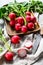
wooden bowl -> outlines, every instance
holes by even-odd
[[[40,29],[39,23],[37,22],[35,26],[35,29],[31,31],[27,31],[26,33],[20,32],[16,32],[18,31],[12,30],[12,29],[7,21],[5,22],[6,26],[6,30],[9,36],[18,35],[24,35],[34,33],[39,31]]]

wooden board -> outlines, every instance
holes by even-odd
[[[26,34],[24,35],[34,33],[40,30],[40,27],[38,22],[37,21],[37,25],[35,29],[31,31],[29,31],[25,33],[19,32],[14,31],[16,30],[12,30],[9,24],[9,22],[8,24],[6,20],[6,24],[5,22],[6,26],[6,28],[8,35],[12,36],[15,35],[19,35]]]

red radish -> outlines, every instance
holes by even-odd
[[[29,40],[27,40],[24,45],[26,48],[31,49],[32,47],[33,46],[31,41]]]
[[[14,60],[13,59],[14,54],[12,52],[7,52],[5,55],[5,59],[8,61]]]
[[[26,17],[26,21],[29,22],[31,21],[31,16],[27,15]]]
[[[31,15],[31,14],[28,10],[26,13],[26,15],[32,16]]]
[[[27,32],[27,28],[24,24],[21,29],[21,30],[23,33]]]
[[[17,23],[16,25],[15,23],[15,29],[16,31],[20,31],[21,29],[21,24]]]
[[[21,24],[22,26],[24,24],[24,20],[23,17],[18,17],[17,20],[17,22]]]
[[[9,14],[9,17],[11,20],[16,18],[16,14],[12,12]]]
[[[20,37],[16,35],[11,38],[11,42],[14,44],[18,44],[20,40]]]
[[[34,24],[31,22],[27,24],[29,30],[30,30],[34,29]]]
[[[31,17],[31,20],[34,24],[36,21],[36,17],[32,16],[34,17]]]
[[[25,49],[19,49],[18,51],[18,55],[21,59],[22,58],[26,57],[27,53]]]
[[[13,20],[11,20],[9,24],[10,24],[11,28],[12,27],[15,25],[15,21]]]

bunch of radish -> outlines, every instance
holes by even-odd
[[[16,14],[12,12],[10,13],[9,14],[10,22],[9,23],[12,28],[16,31],[19,32],[20,31],[24,33],[25,33],[30,30],[33,30],[35,27],[36,19],[37,18],[33,16],[32,17],[31,12],[28,11],[25,13],[25,17],[22,16],[16,17]],[[17,53],[20,58],[23,58],[27,56],[27,52],[25,48],[30,49],[32,48],[32,42],[30,41],[27,43],[26,44],[27,40],[24,45],[24,48],[19,49],[18,48]],[[13,36],[11,38],[11,44],[12,42],[15,46],[16,45],[20,43],[20,39],[22,39],[17,35]],[[8,62],[9,61],[13,60],[13,56],[14,56],[16,55],[12,52],[10,51],[5,54],[5,58]],[[29,43],[30,43],[30,44],[29,45]]]
[[[28,11],[25,13],[25,17],[21,16],[17,17],[15,13],[11,12],[12,13],[9,13],[10,22],[9,23],[12,28],[16,31],[19,32],[20,31],[24,33],[25,33],[30,30],[33,30],[35,27],[36,17],[31,15],[33,14],[32,13]]]

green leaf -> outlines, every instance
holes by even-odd
[[[3,35],[2,33],[2,29],[0,29],[0,40],[3,41],[3,42],[5,46],[5,48],[6,48],[10,51],[11,51],[11,47],[9,45],[7,41]]]
[[[0,49],[0,53],[3,52],[3,48],[1,46]]]
[[[6,17],[6,19],[8,15],[11,11],[12,12],[16,13],[17,16],[21,16],[22,13],[22,16],[25,16],[24,12],[25,13],[27,11],[31,11],[32,9],[33,12],[37,12],[37,7],[38,9],[39,7],[38,11],[39,10],[38,13],[42,12],[43,13],[43,2],[42,2],[38,0],[39,1],[33,0],[28,1],[30,2],[25,2],[19,3],[15,1],[17,0],[14,0],[13,4],[12,2],[6,5],[1,8],[0,9],[0,18]],[[42,9],[40,10],[41,7]]]
[[[0,35],[2,35],[2,29],[0,27]]]
[[[0,18],[4,17],[3,16],[3,13],[0,8]]]

